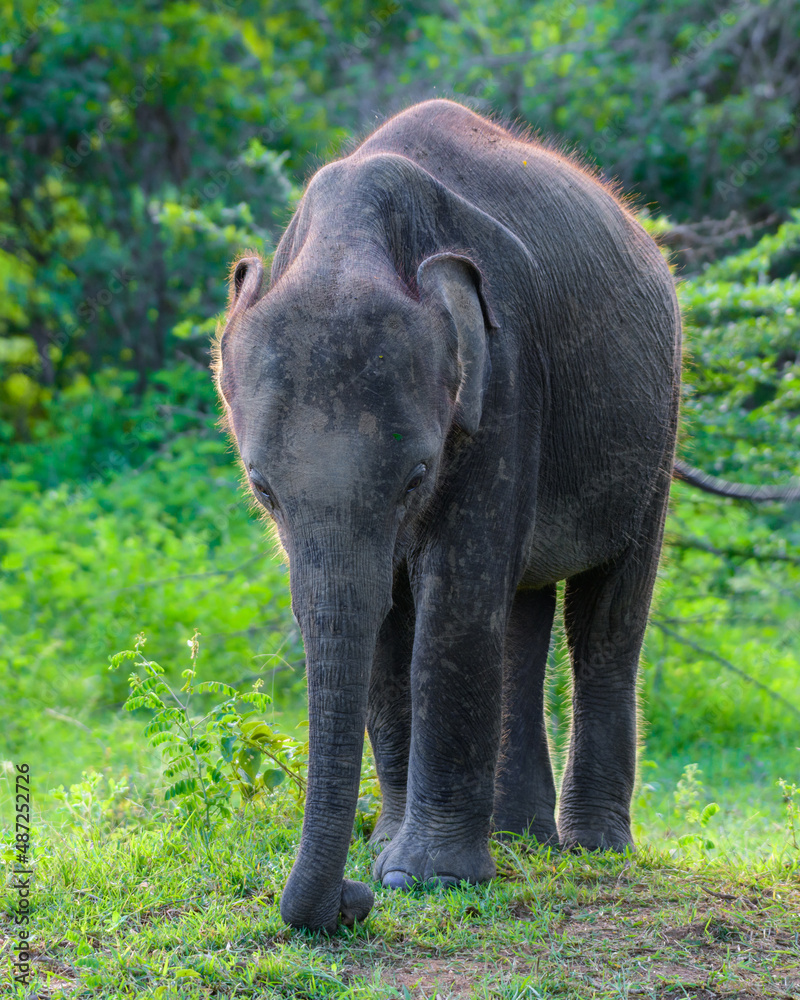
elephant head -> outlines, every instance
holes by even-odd
[[[216,365],[217,386],[250,491],[272,520],[289,559],[292,605],[306,648],[309,701],[309,775],[301,847],[281,900],[281,913],[289,925],[333,930],[341,912],[346,922],[365,917],[373,903],[369,887],[342,879],[356,806],[367,706],[368,686],[378,631],[391,606],[393,574],[402,540],[409,538],[442,487],[444,442],[457,426],[467,440],[478,432],[490,370],[488,328],[495,325],[483,295],[479,270],[468,257],[445,252],[429,256],[418,265],[415,282],[404,283],[387,261],[364,254],[319,253],[305,248],[265,295],[260,295],[264,267],[256,256],[241,259],[232,272],[227,323],[219,343]]]

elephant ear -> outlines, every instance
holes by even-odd
[[[264,270],[262,260],[257,256],[247,256],[236,261],[231,269],[229,281],[229,294],[228,309],[223,326],[219,329],[213,352],[213,369],[216,375],[218,389],[224,403],[228,405],[229,394],[226,390],[226,370],[224,359],[234,323],[245,311],[257,302],[262,283]]]
[[[235,317],[252,306],[257,301],[262,283],[264,270],[262,260],[256,256],[247,256],[239,259],[234,265],[231,272],[229,283],[229,305],[227,319],[229,325]]]
[[[459,376],[455,423],[472,436],[476,433],[480,425],[484,395],[489,383],[491,368],[488,346],[488,333],[499,328],[484,295],[482,276],[474,262],[465,256],[453,253],[439,253],[426,258],[419,266],[416,279],[421,301],[443,310],[450,318],[456,333]]]

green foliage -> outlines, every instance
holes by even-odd
[[[722,259],[679,287],[686,326],[687,362],[683,416],[691,448],[690,459],[702,467],[726,475],[741,476],[743,465],[752,478],[763,483],[796,469],[798,436],[800,425],[800,210],[792,212],[792,221],[743,252]]]
[[[288,777],[300,799],[305,794],[304,762],[309,748],[274,729],[260,719],[272,699],[260,690],[264,683],[258,679],[247,692],[220,681],[196,679],[200,636],[196,629],[189,643],[191,666],[180,673],[184,683],[178,692],[165,681],[165,668],[143,656],[144,634],[138,634],[133,650],[120,651],[111,658],[111,670],[130,660],[142,672],[129,675],[130,693],[123,707],[130,712],[146,710],[152,714],[143,731],[151,746],[158,749],[165,763],[164,776],[169,782],[163,798],[175,805],[188,823],[199,830],[207,848],[217,823],[232,816],[231,802],[234,791],[238,791],[241,803],[264,808],[264,797]],[[206,694],[224,695],[223,699],[197,716],[192,713],[198,697]],[[269,763],[262,768],[264,758]]]
[[[546,134],[558,136],[596,160],[606,174],[678,218],[721,217],[732,211],[786,210],[799,201],[797,96],[799,85],[796,46],[800,13],[792,2],[716,4],[711,0],[683,0],[667,8],[635,0],[582,4],[551,0],[525,6],[501,3],[490,6],[472,0],[459,4],[457,17],[444,5],[433,4],[417,19],[415,31],[395,58],[401,68],[401,100],[405,86],[417,96],[433,96],[432,90],[471,97],[481,109],[521,118]]]
[[[733,745],[749,730],[747,741],[753,752],[768,739],[789,743],[798,723],[800,643],[796,622],[800,575],[800,508],[797,504],[752,506],[706,497],[681,485],[675,485],[653,620],[647,644],[645,683],[648,716],[654,741],[679,749],[704,740]],[[800,214],[794,212],[792,221],[747,250],[714,263],[695,279],[679,284],[679,296],[685,317],[687,360],[683,409],[684,457],[699,467],[743,482],[784,483],[798,473],[797,442],[800,438],[800,274],[784,270],[800,240]],[[767,694],[758,684],[765,683],[778,698]]]
[[[528,5],[422,2],[332,0],[312,5],[233,0],[155,4],[141,0],[112,8],[103,0],[75,4],[22,0],[0,7],[0,170],[0,437],[27,437],[46,416],[47,405],[77,379],[111,365],[134,369],[136,391],[143,391],[150,373],[187,354],[204,359],[209,332],[225,305],[224,265],[246,246],[269,254],[311,168],[332,153],[346,151],[351,136],[374,124],[375,111],[390,112],[421,98],[454,95],[484,111],[521,119],[585,152],[604,172],[678,220],[736,215],[740,235],[749,223],[784,217],[800,200],[800,174],[797,170],[800,9],[790,0],[720,6],[709,0],[683,0],[667,9],[636,0],[579,4],[545,0]]]
[[[109,651],[122,648],[143,628],[160,648],[172,649],[183,642],[197,620],[209,623],[204,645],[218,675],[230,683],[261,678],[280,706],[303,697],[302,644],[291,615],[285,565],[270,556],[272,546],[249,517],[238,491],[237,475],[211,409],[207,374],[186,366],[160,374],[138,404],[120,391],[113,373],[71,393],[69,405],[52,410],[51,446],[21,443],[8,450],[0,496],[0,663],[2,756],[10,760],[79,738],[80,748],[69,772],[67,757],[50,756],[62,783],[73,781],[83,768],[105,766],[99,743],[86,732],[116,711],[128,692],[123,680],[102,670]]]
[[[26,435],[42,415],[42,407],[78,376],[113,363],[134,367],[140,391],[149,373],[177,353],[206,346],[208,321],[225,305],[223,273],[226,262],[247,245],[268,252],[295,188],[285,169],[285,154],[299,141],[288,118],[299,119],[299,108],[271,126],[265,122],[263,109],[291,90],[291,80],[280,85],[234,12],[197,3],[161,6],[139,2],[110,10],[106,2],[52,5],[40,12],[37,0],[0,6],[0,113],[7,124],[0,143],[0,288],[13,307],[0,308],[0,335],[10,343],[0,355],[0,418],[6,420],[6,433]]]
[[[224,442],[216,426],[216,396],[208,371],[186,361],[153,373],[143,394],[135,392],[136,373],[112,366],[91,375],[78,377],[57,396],[42,403],[39,420],[31,426],[28,439],[7,442],[0,450],[0,476],[4,479],[33,481],[44,490],[69,486],[72,497],[89,497],[99,487],[122,475],[140,475],[177,441],[190,436],[203,439],[202,451],[217,457],[214,466],[228,466]]]

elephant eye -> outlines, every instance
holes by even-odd
[[[275,504],[273,496],[269,485],[260,473],[251,466],[248,471],[249,477],[253,486],[263,503],[271,509],[274,509]]]
[[[415,469],[406,485],[405,492],[410,493],[414,491],[420,486],[424,479],[428,469],[424,463],[420,463]]]

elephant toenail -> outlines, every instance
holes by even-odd
[[[417,879],[412,875],[406,872],[399,870],[395,870],[387,873],[383,876],[382,883],[383,886],[394,890],[407,890],[412,888],[417,883]]]

